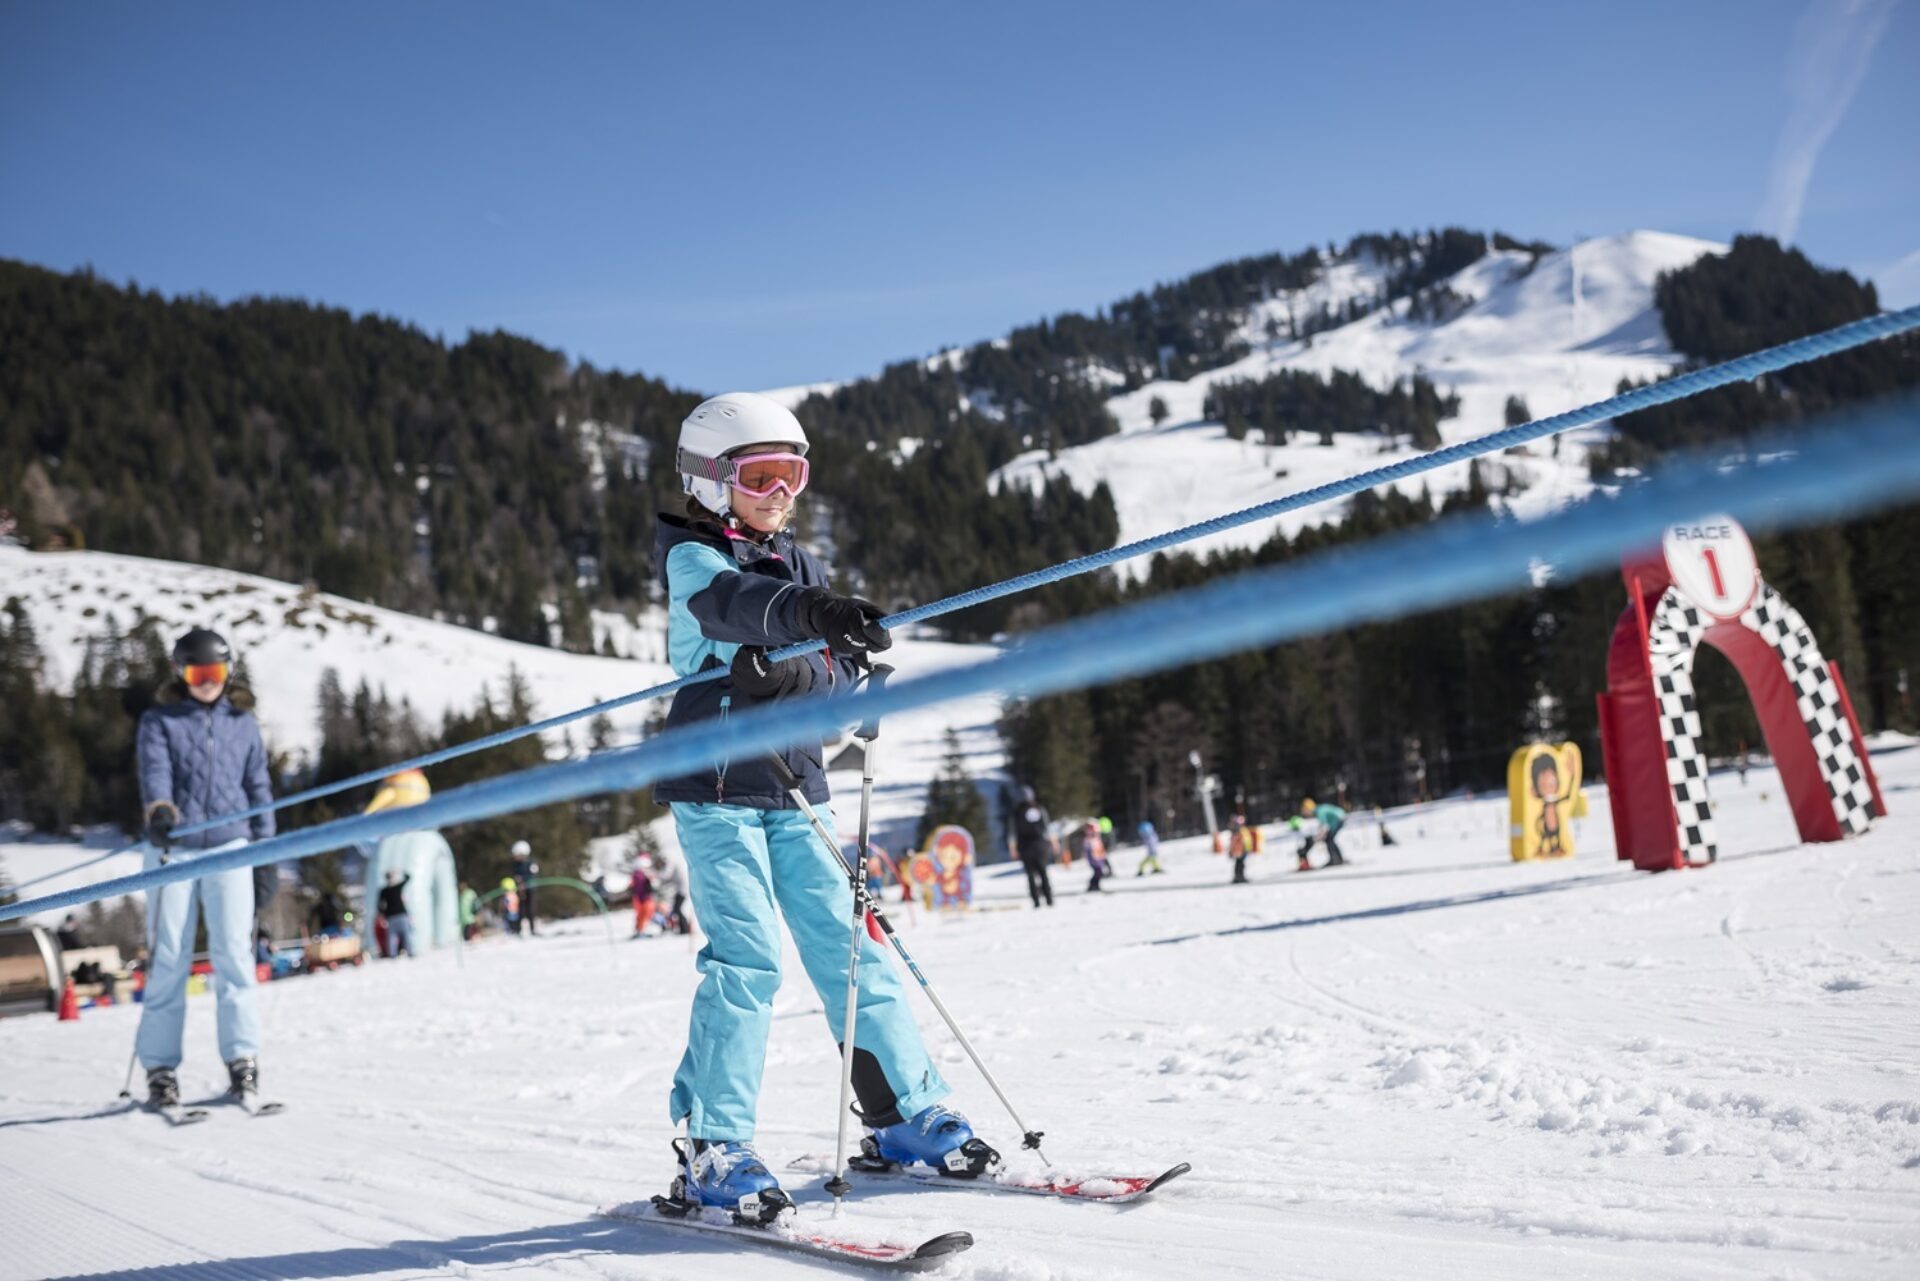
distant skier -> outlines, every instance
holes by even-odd
[[[666,915],[665,926],[668,932],[684,935],[692,933],[692,923],[688,916],[686,877],[683,866],[663,849],[653,852],[651,878],[656,899],[664,907]]]
[[[843,1032],[849,951],[860,947],[852,1074],[869,1154],[898,1163],[923,1162],[949,1172],[981,1173],[999,1159],[943,1101],[950,1089],[928,1055],[897,975],[878,943],[857,930],[851,889],[840,862],[817,835],[765,758],[756,752],[656,785],[655,801],[670,806],[706,943],[700,953],[688,1040],[670,1098],[670,1118],[687,1125],[675,1195],[756,1222],[770,1222],[793,1204],[752,1146],[785,921],[836,1041]],[[824,695],[853,688],[861,665],[893,642],[877,605],[830,591],[824,567],[787,528],[809,476],[808,439],[791,411],[764,396],[730,392],[698,405],[681,426],[676,459],[688,497],[684,516],[660,515],[655,555],[668,595],[668,650],[676,675],[719,669],[721,679],[681,689],[669,709],[667,727],[744,714],[786,698]],[[829,832],[833,826],[821,747],[816,740],[784,748],[783,759]],[[804,641],[811,652],[775,662],[769,652]]]
[[[516,936],[520,934],[520,919],[521,905],[519,885],[512,877],[505,877],[500,884],[501,921],[503,933]]]
[[[1101,881],[1110,871],[1103,838],[1097,821],[1089,820],[1082,829],[1082,850],[1091,870],[1091,877],[1087,892],[1101,892]]]
[[[648,858],[643,856],[636,859],[632,870],[631,894],[634,911],[634,938],[653,933],[653,919],[656,906],[653,882],[647,871]]]
[[[1233,865],[1232,885],[1250,883],[1245,870],[1246,858],[1254,851],[1253,838],[1244,815],[1236,812],[1231,819],[1228,849]]]
[[[1299,837],[1297,852],[1297,866],[1299,871],[1312,871],[1310,856],[1315,840],[1313,832],[1298,814],[1288,818],[1288,828]]]
[[[379,892],[379,908],[387,923],[384,957],[395,958],[403,952],[410,958],[415,956],[412,933],[412,925],[404,893],[412,875],[403,875],[389,870],[385,875],[385,885]]]
[[[136,740],[139,783],[149,847],[143,864],[150,868],[172,861],[178,851],[204,852],[234,848],[275,835],[271,812],[175,840],[175,828],[271,802],[267,758],[248,690],[231,684],[233,652],[220,634],[196,627],[178,639],[171,652],[172,680],[140,719]],[[176,1107],[180,1100],[177,1072],[182,1053],[187,983],[195,951],[196,914],[204,919],[207,949],[212,960],[219,1046],[234,1097],[244,1100],[257,1095],[260,1026],[254,999],[255,966],[251,956],[255,882],[250,868],[241,867],[158,888],[149,895],[147,919],[152,948],[135,1051],[147,1075],[150,1108]]]
[[[1039,803],[1032,787],[1023,786],[1013,814],[1011,842],[1025,872],[1033,907],[1040,908],[1043,899],[1048,907],[1054,905],[1049,876],[1049,862],[1058,856],[1058,846],[1051,834],[1049,814]]]
[[[56,938],[62,950],[78,950],[85,946],[79,921],[75,914],[69,912],[56,931]]]
[[[1342,865],[1345,861],[1338,847],[1337,836],[1347,819],[1347,812],[1338,805],[1330,804],[1317,805],[1313,799],[1309,798],[1302,802],[1301,814],[1304,819],[1317,823],[1317,837],[1326,846],[1329,856],[1324,866],[1329,867]]]
[[[538,864],[533,860],[531,846],[525,839],[515,841],[511,849],[513,861],[513,874],[520,886],[520,927],[515,930],[517,934],[522,928],[528,936],[537,936],[536,901],[536,889],[533,883],[539,872]]]
[[[1136,877],[1144,875],[1150,870],[1155,874],[1164,874],[1164,869],[1160,863],[1160,850],[1158,833],[1151,820],[1142,820],[1137,828],[1143,845],[1144,853],[1136,872]]]
[[[467,882],[461,881],[459,885],[458,911],[462,941],[472,941],[478,933],[479,927],[478,895]]]

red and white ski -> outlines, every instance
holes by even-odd
[[[885,1180],[958,1189],[984,1189],[1117,1204],[1143,1199],[1169,1182],[1191,1171],[1190,1164],[1182,1162],[1156,1175],[1112,1175],[1057,1171],[998,1171],[969,1179],[946,1176],[931,1167],[890,1165],[876,1169],[864,1158],[860,1164],[850,1166],[849,1175],[860,1179]],[[794,1161],[789,1168],[830,1175],[833,1171],[831,1157],[807,1156]]]
[[[912,1271],[932,1268],[973,1245],[972,1235],[965,1232],[948,1232],[918,1243],[889,1240],[882,1230],[861,1231],[857,1226],[800,1214],[764,1227],[740,1224],[725,1210],[687,1206],[668,1197],[658,1196],[649,1201],[603,1207],[596,1212],[597,1218],[697,1232],[771,1248],[880,1269]]]

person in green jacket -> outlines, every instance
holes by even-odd
[[[459,885],[458,911],[462,937],[464,941],[471,941],[478,932],[478,895],[469,884],[463,881]]]

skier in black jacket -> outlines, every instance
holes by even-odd
[[[1058,847],[1049,830],[1050,818],[1044,807],[1039,806],[1033,787],[1021,787],[1018,802],[1014,808],[1012,826],[1014,850],[1026,873],[1030,896],[1036,909],[1041,906],[1043,897],[1047,906],[1054,905],[1048,871],[1049,862],[1058,857]]]

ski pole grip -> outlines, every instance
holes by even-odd
[[[769,753],[767,759],[782,787],[790,791],[798,790],[801,786],[800,781],[791,768],[779,753]]]
[[[896,670],[888,664],[880,663],[872,666],[866,679],[866,685],[869,692],[877,693],[884,689],[886,682]],[[869,743],[878,737],[878,718],[876,717],[862,723],[855,736]]]

